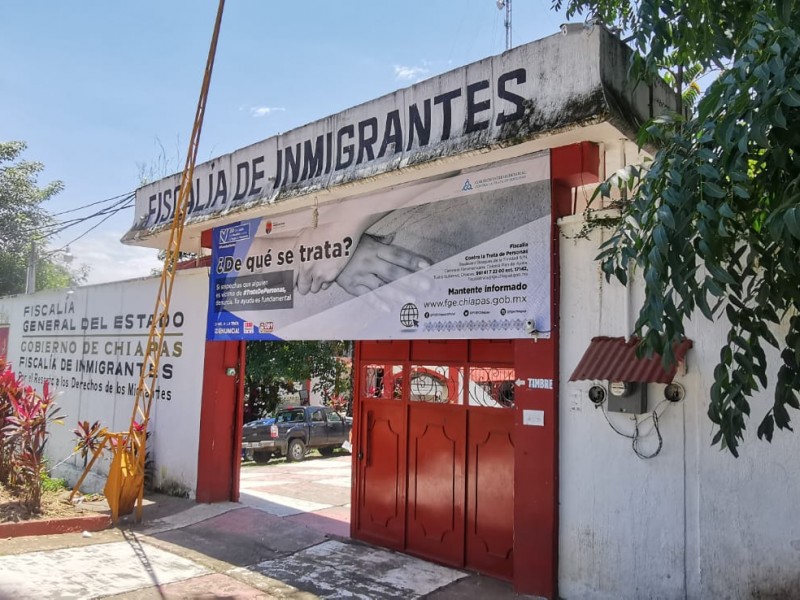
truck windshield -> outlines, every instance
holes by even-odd
[[[278,413],[276,417],[276,422],[279,423],[302,422],[305,421],[304,410],[302,409],[295,410],[291,410]]]

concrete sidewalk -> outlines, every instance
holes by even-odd
[[[91,598],[120,598],[131,599],[176,598],[353,599],[376,600],[399,598],[440,600],[517,598],[508,584],[377,548],[324,532],[319,523],[308,525],[289,515],[283,517],[240,504],[203,504],[162,496],[153,496],[146,506],[142,525],[121,522],[119,527],[87,536],[75,534],[6,539],[0,545],[0,599]]]

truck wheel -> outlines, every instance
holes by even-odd
[[[321,455],[327,457],[332,456],[334,452],[335,448],[336,447],[330,446],[326,447],[322,447],[318,449]]]
[[[289,442],[286,460],[289,462],[298,462],[304,459],[306,451],[305,445],[301,439],[294,439]]]
[[[270,452],[260,451],[253,451],[253,459],[256,463],[261,464],[265,464],[272,458],[272,454]]]

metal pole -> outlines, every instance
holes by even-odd
[[[31,243],[31,247],[28,261],[25,294],[33,294],[36,290],[36,242],[32,240]]]
[[[512,46],[512,0],[506,0],[505,4],[506,12],[505,22],[506,36],[506,50],[510,50]]]

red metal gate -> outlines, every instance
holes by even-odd
[[[358,508],[355,523],[363,539],[394,549],[402,549],[405,527],[405,467],[406,439],[402,405],[387,400],[374,399],[362,404],[360,414],[360,439],[364,441],[357,445],[358,470],[355,484]]]
[[[466,413],[459,405],[441,405],[425,402],[408,405],[409,434],[408,461],[407,467],[408,473],[407,531],[406,548],[408,552],[455,566],[462,566],[464,562],[466,443]]]
[[[513,439],[515,375],[511,342],[463,341],[362,342],[358,344],[356,382],[359,424],[354,495],[354,537],[457,567],[465,567],[508,580],[513,577],[514,467]]]

